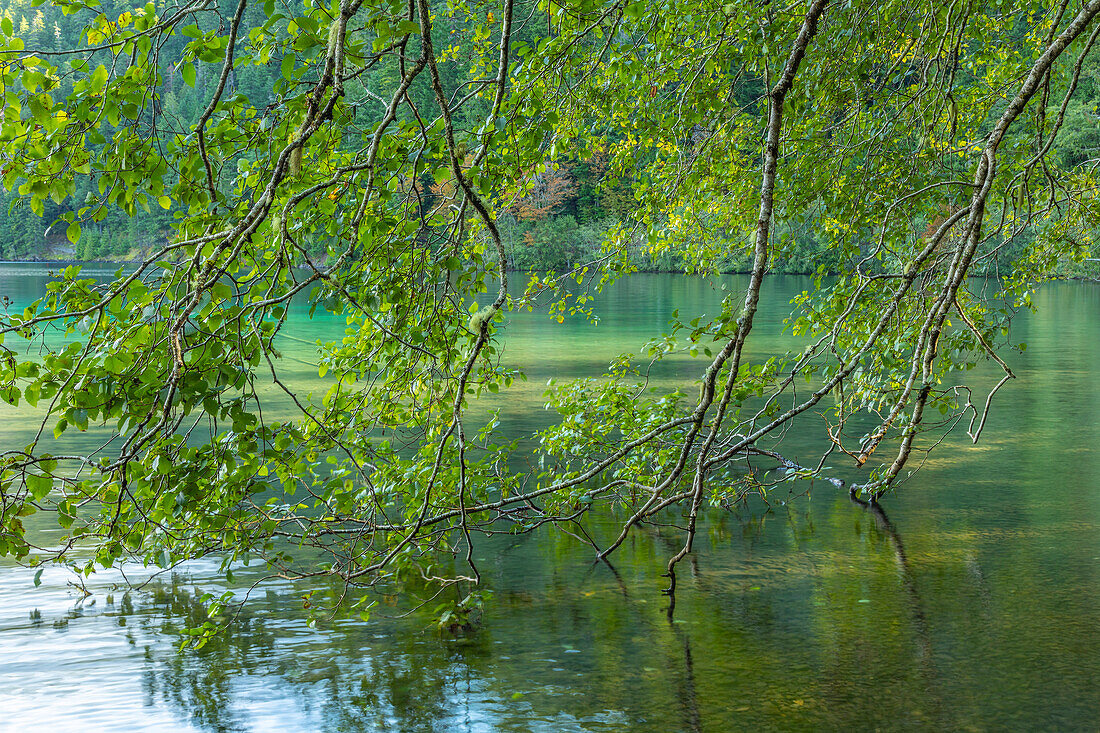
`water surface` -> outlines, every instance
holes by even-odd
[[[743,729],[1094,730],[1100,713],[1100,398],[1100,286],[1060,282],[1038,293],[1039,313],[1018,320],[1012,338],[1029,346],[1010,360],[1020,378],[1002,389],[980,444],[950,439],[884,505],[888,516],[854,504],[826,483],[767,512],[712,512],[680,577],[677,605],[670,621],[660,572],[682,540],[673,530],[636,532],[608,564],[592,564],[591,549],[565,534],[547,533],[480,543],[477,561],[493,593],[479,632],[455,638],[438,634],[424,616],[385,618],[399,610],[394,599],[369,621],[338,620],[308,629],[301,598],[309,586],[265,586],[226,635],[199,651],[177,651],[177,630],[197,619],[196,593],[223,590],[214,561],[190,564],[186,572],[160,578],[144,592],[125,593],[113,571],[92,578],[88,599],[69,585],[66,571],[47,568],[37,589],[30,570],[0,563],[0,730],[401,731],[722,731]],[[546,378],[597,373],[616,353],[633,352],[662,328],[671,313],[714,313],[725,288],[744,287],[738,278],[699,279],[646,275],[620,282],[598,305],[599,325],[520,314],[508,322],[505,359],[524,368],[531,379],[503,404],[507,429],[528,432],[549,419],[541,407]],[[780,327],[794,293],[810,286],[809,279],[775,278],[762,298],[757,354],[785,347]],[[313,340],[339,337],[343,323],[331,316],[308,325],[298,311],[283,350],[305,389],[312,381]],[[44,266],[2,266],[0,292],[18,302],[30,299],[46,282]],[[28,410],[3,407],[0,445],[23,445],[36,428]],[[692,378],[691,365],[680,359],[655,376],[665,385]],[[604,540],[618,529],[606,516],[591,531]]]

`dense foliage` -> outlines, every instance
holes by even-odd
[[[562,154],[544,171],[531,174],[533,191],[504,210],[498,222],[505,234],[509,267],[518,270],[563,270],[594,257],[609,230],[632,218],[635,186],[641,181],[631,169],[609,177],[606,145],[582,156]],[[75,210],[92,195],[97,181],[92,176],[78,179],[72,195],[44,202],[41,215],[33,213],[15,190],[0,190],[0,259],[137,260],[171,235],[171,213],[149,203],[129,213],[109,207],[98,220],[85,227],[79,244],[68,241],[63,228],[53,226],[61,214]],[[1067,131],[1058,142],[1056,161],[1069,167],[1087,165],[1100,148],[1100,53],[1084,57],[1079,88],[1067,111]],[[189,39],[177,34],[164,40],[158,67],[164,78],[157,111],[178,131],[186,131],[196,122],[218,79],[197,71],[191,85],[179,77],[175,63]],[[0,17],[8,18],[16,34],[35,48],[52,52],[80,47],[84,41],[82,24],[55,5],[34,5],[28,0],[0,1]],[[827,237],[818,235],[813,218],[782,233],[788,244],[774,255],[772,267],[776,272],[813,273],[823,267],[832,273],[849,264],[836,256]],[[231,89],[243,89],[254,104],[279,102],[273,88],[281,69],[270,63],[235,68],[230,80]],[[650,253],[639,247],[631,255],[631,266],[643,270],[680,271],[688,264],[677,252]],[[472,58],[478,38],[453,21],[443,28],[455,59]],[[981,274],[992,274],[1015,259],[1021,248],[1013,243],[974,269]],[[748,272],[752,258],[732,252],[707,266],[719,272]],[[1072,261],[1057,261],[1051,266],[1051,274],[1090,275],[1096,267],[1076,267]],[[118,17],[131,9],[123,2],[98,6],[107,18]],[[537,43],[547,35],[541,23],[524,32],[524,41]],[[264,20],[260,5],[247,9],[243,22],[258,25]],[[743,80],[741,94],[760,93],[758,81]],[[429,199],[439,193],[426,178],[422,194]],[[287,15],[299,15],[307,9],[293,4],[282,8]],[[441,4],[436,13],[452,21],[456,15]],[[639,145],[634,153],[647,163],[653,158]],[[467,71],[456,63],[450,73],[458,80]],[[111,138],[115,125],[103,124],[104,138]],[[367,72],[368,87],[383,80]],[[323,256],[323,248],[315,246],[312,255]],[[622,137],[612,136],[615,144],[623,145]],[[725,233],[711,232],[712,239]]]
[[[566,157],[545,171],[532,174],[534,190],[514,203],[501,224],[507,227],[509,266],[519,269],[563,269],[598,250],[606,230],[630,214],[633,197],[632,179],[603,183],[607,154],[597,154],[584,161]],[[91,176],[77,180],[72,194],[43,202],[41,213],[32,212],[14,189],[0,191],[0,259],[136,260],[166,239],[171,233],[171,214],[150,203],[127,214],[111,207],[82,231],[80,243],[69,243],[62,228],[51,226],[60,216],[76,209],[94,193],[97,181]],[[194,79],[182,79],[176,64],[190,38],[178,35],[166,38],[160,48],[157,68],[163,79],[156,110],[164,130],[187,131],[196,122],[219,79],[197,67]],[[81,47],[85,40],[82,25],[65,12],[65,6],[47,5],[33,6],[26,0],[0,3],[0,17],[8,18],[16,34],[35,49],[52,52]],[[268,63],[236,67],[229,80],[230,91],[242,90],[253,104],[264,106],[280,103],[274,88],[281,75],[281,64]],[[443,26],[454,60],[473,58],[478,38],[465,30],[461,17],[440,4],[437,11],[450,21]],[[263,5],[248,7],[242,21],[253,26],[264,23]],[[107,18],[114,18],[132,10],[125,2],[98,6]],[[367,89],[386,83],[384,68],[361,75]],[[423,176],[421,194],[430,200],[441,192],[430,176]],[[674,267],[679,263],[641,258],[638,264],[645,269]],[[521,35],[535,44],[546,35],[540,24]],[[309,10],[293,2],[280,10],[292,18]],[[467,70],[452,62],[447,70],[455,80],[466,75]],[[109,122],[101,127],[105,138],[111,138],[117,126]],[[199,26],[215,23],[210,15],[197,16]],[[313,247],[312,255],[323,256],[323,247]],[[727,264],[745,266],[745,261]]]
[[[605,502],[624,510],[622,534],[598,554],[610,554],[635,526],[679,510],[686,516],[685,543],[668,568],[690,551],[699,510],[823,474],[826,457],[847,455],[860,478],[848,488],[876,499],[905,476],[906,464],[961,421],[977,441],[993,396],[1013,373],[998,352],[1010,314],[1055,264],[1088,260],[1096,217],[1092,55],[1100,3],[967,2],[921,6],[899,1],[724,4],[690,0],[493,4],[353,0],[292,6],[248,0],[105,8],[96,0],[57,0],[54,32],[4,16],[1,51],[3,184],[37,215],[54,216],[77,247],[94,228],[130,216],[157,226],[139,266],[101,284],[69,267],[33,307],[4,316],[0,397],[42,407],[44,430],[32,444],[3,452],[1,553],[70,562],[85,572],[131,558],[164,566],[214,552],[232,561],[260,557],[282,576],[329,575],[351,588],[390,578],[477,585],[472,550],[479,531],[573,522]],[[556,385],[548,396],[561,421],[537,436],[538,461],[519,461],[520,444],[501,440],[494,417],[469,410],[478,394],[505,392],[520,375],[497,358],[509,311],[538,306],[561,318],[582,317],[600,285],[645,262],[704,272],[737,266],[752,272],[747,292],[729,294],[720,314],[687,314],[643,346],[645,363],[623,355],[602,379]],[[808,260],[840,274],[797,299],[789,326],[805,349],[768,357],[752,346],[760,287],[777,262]],[[318,347],[324,394],[303,394],[281,377],[279,333],[293,299],[347,316],[346,337]],[[646,369],[684,352],[700,354],[699,381],[690,391],[649,389]],[[787,455],[782,436],[812,414],[828,439],[822,456]],[[50,511],[68,534],[58,548],[29,547],[20,517]],[[63,453],[65,432],[104,429],[103,449],[86,455]],[[980,396],[960,380],[981,359],[1002,371]],[[1004,287],[996,300],[970,292],[968,274],[996,270]],[[510,270],[542,265],[557,271],[510,288]],[[784,469],[764,479],[746,461],[761,456]]]

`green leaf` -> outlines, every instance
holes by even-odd
[[[39,568],[34,576],[33,582],[35,587],[39,587],[41,584],[41,577],[45,568]]]
[[[81,226],[79,222],[73,222],[66,228],[66,236],[71,243],[75,244],[79,241],[81,234]]]
[[[53,487],[53,481],[51,476],[42,474],[28,474],[26,477],[26,486],[29,493],[35,500],[40,500],[48,495]]]
[[[69,500],[58,503],[58,513],[57,517],[59,525],[64,528],[71,527],[75,519],[75,513]]]
[[[93,72],[90,79],[90,90],[93,94],[97,94],[103,90],[109,78],[109,73],[107,69],[104,65],[99,65]]]
[[[196,70],[192,63],[185,63],[180,69],[183,80],[187,85],[193,88],[195,87],[196,77]]]
[[[50,116],[49,110],[45,108],[37,96],[27,96],[27,105],[35,121],[41,124],[45,124],[48,120]]]

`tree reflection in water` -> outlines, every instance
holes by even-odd
[[[246,614],[201,650],[167,651],[161,642],[145,662],[145,684],[151,702],[171,706],[198,728],[213,731],[262,729],[455,731],[470,730],[699,730],[770,727],[781,723],[833,728],[861,716],[875,725],[919,711],[921,724],[953,728],[966,720],[946,700],[935,640],[920,586],[928,580],[914,569],[898,530],[880,506],[836,498],[825,513],[804,509],[742,518],[724,511],[708,517],[708,544],[682,573],[679,604],[660,602],[664,556],[677,538],[658,527],[641,534],[611,563],[590,564],[591,550],[575,539],[558,535],[507,545],[481,559],[489,585],[502,589],[490,600],[483,629],[455,637],[439,633],[424,616],[335,621],[308,629],[298,590],[288,586],[246,607]],[[146,608],[132,614],[137,639],[164,639],[203,618],[192,583],[182,578],[158,587]]]

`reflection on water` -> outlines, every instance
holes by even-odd
[[[550,533],[482,542],[475,556],[493,594],[479,632],[443,637],[420,615],[392,619],[405,608],[384,604],[370,621],[339,619],[309,629],[301,597],[310,588],[286,583],[262,587],[224,635],[200,650],[177,651],[179,629],[198,622],[197,593],[222,591],[214,563],[194,563],[182,574],[154,579],[144,591],[125,594],[113,572],[91,578],[86,598],[61,569],[46,569],[36,589],[31,569],[0,567],[0,730],[360,731],[677,731],[870,729],[1091,730],[1100,716],[1100,426],[1100,337],[1100,287],[1060,283],[1038,293],[1040,313],[1019,322],[1013,338],[1030,346],[1010,364],[1021,378],[1003,389],[979,446],[949,441],[882,507],[862,506],[827,484],[767,511],[712,512],[701,529],[696,554],[681,566],[675,612],[670,617],[661,572],[683,538],[671,527],[638,531],[608,563],[594,564],[591,549],[569,535]],[[510,321],[505,358],[525,366],[532,379],[505,407],[508,427],[527,431],[544,424],[540,390],[549,374],[595,372],[615,353],[635,350],[677,307],[684,313],[715,309],[722,284],[735,288],[740,281],[644,276],[619,284],[604,303],[598,327],[576,322],[560,328],[532,315]],[[762,304],[763,350],[782,348],[779,328],[789,297],[808,281],[774,280]],[[323,322],[288,350],[307,384],[312,339],[338,335],[340,324]],[[42,281],[12,267],[0,275],[0,291],[18,300]],[[31,429],[19,410],[4,408],[0,440],[13,445]],[[596,542],[606,544],[619,527],[606,516],[590,529]],[[670,364],[658,378],[684,379],[684,364]]]

